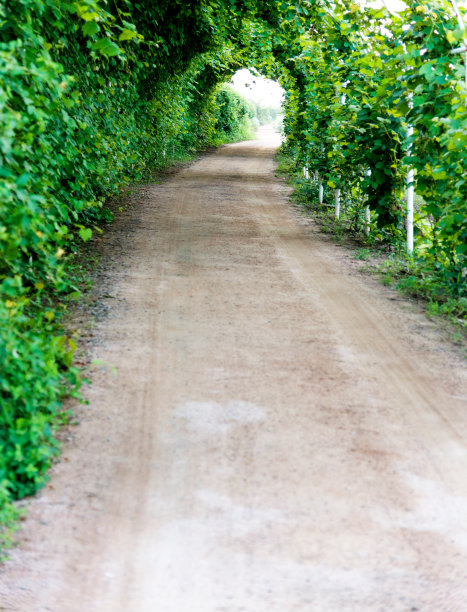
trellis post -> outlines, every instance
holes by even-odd
[[[339,219],[340,217],[340,202],[341,188],[340,190],[339,188],[335,190],[335,215],[336,219]]]
[[[369,236],[370,232],[370,225],[371,217],[370,206],[366,203],[364,210],[365,221],[364,230],[365,235]],[[365,172],[366,177],[367,176],[371,176],[371,169],[367,169]]]
[[[413,166],[410,166],[407,173],[407,217],[406,222],[407,226],[406,230],[407,248],[407,254],[412,255],[414,248],[414,171]],[[407,137],[409,140],[409,155],[412,150],[412,144],[410,141],[414,133],[414,129],[412,125],[409,125],[407,131]]]

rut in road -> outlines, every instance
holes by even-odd
[[[0,609],[9,611],[98,612],[166,612],[465,611],[467,598],[467,430],[465,374],[460,357],[438,339],[432,325],[410,305],[356,271],[341,249],[321,235],[288,204],[288,188],[274,176],[273,158],[278,136],[263,128],[259,140],[222,147],[164,181],[141,190],[139,203],[120,216],[104,240],[106,269],[102,271],[108,310],[95,327],[94,357],[114,366],[94,371],[89,406],[78,409],[80,419],[47,488],[31,501],[18,546],[0,572]]]

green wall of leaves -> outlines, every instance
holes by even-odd
[[[212,55],[212,23],[208,8],[199,3],[157,2],[116,2],[109,12],[105,3],[96,1],[72,2],[57,0],[19,0],[0,4],[0,327],[0,524],[0,546],[8,544],[10,524],[16,513],[10,501],[32,493],[46,481],[48,468],[59,450],[53,431],[69,417],[61,409],[63,397],[78,394],[82,378],[72,363],[75,341],[65,333],[60,323],[68,300],[79,295],[80,272],[74,261],[77,251],[111,215],[104,205],[107,198],[143,175],[146,168],[160,168],[176,159],[213,143],[220,144],[244,136],[250,115],[245,104],[235,92],[217,85],[233,72],[222,62],[222,54]]]

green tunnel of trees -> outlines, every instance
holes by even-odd
[[[355,214],[363,219],[364,205],[370,205],[373,226],[388,236],[404,232],[403,194],[408,167],[415,168],[417,189],[424,203],[416,215],[418,251],[438,271],[448,294],[465,297],[467,218],[465,163],[467,138],[467,121],[464,53],[458,51],[466,43],[466,31],[448,0],[408,0],[406,10],[396,14],[355,3],[325,0],[157,0],[75,0],[4,0],[0,7],[0,521],[7,527],[16,513],[11,501],[33,492],[45,482],[47,469],[58,450],[52,432],[66,417],[60,410],[65,395],[79,392],[80,372],[72,364],[75,342],[60,329],[60,317],[68,302],[79,294],[80,271],[74,254],[111,215],[104,205],[107,198],[143,175],[146,168],[163,168],[169,157],[197,151],[217,141],[231,129],[225,125],[226,104],[236,104],[223,85],[238,68],[247,67],[281,83],[286,93],[284,109],[285,150],[299,169],[302,165],[321,176],[329,189],[338,188],[356,203]],[[414,136],[407,138],[408,124],[414,127]]]

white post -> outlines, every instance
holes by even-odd
[[[410,256],[413,253],[414,245],[414,235],[413,231],[414,217],[414,170],[412,166],[408,169],[407,178],[407,226],[406,230],[407,234],[407,251]],[[407,130],[407,137],[410,138],[413,136],[414,130],[413,126],[409,126]],[[410,150],[412,148],[410,144]]]
[[[340,210],[341,206],[340,201],[341,189],[336,189],[334,194],[335,200],[335,218],[338,219],[340,218]],[[346,103],[346,94],[342,93],[340,97],[340,103],[343,105],[347,104]],[[343,83],[344,87],[348,83]]]
[[[303,169],[303,176],[305,179],[309,179],[309,172],[307,166],[304,166]]]
[[[371,215],[370,208],[367,204],[365,207],[365,224],[364,231],[367,236],[370,234],[370,229]]]
[[[365,220],[364,233],[368,236],[370,233],[370,228],[371,214],[369,205],[367,205],[366,204],[364,213],[365,215]],[[369,177],[370,175],[371,177],[371,169],[369,169],[365,171],[365,175]]]
[[[318,176],[319,196],[319,204],[321,205],[323,204],[324,190],[323,186],[322,179],[319,173],[318,172]],[[321,146],[321,152],[323,153],[325,149],[324,143],[322,143]]]
[[[340,197],[341,191],[340,189],[336,189],[335,192],[335,215],[336,219],[339,219],[340,217]]]
[[[407,254],[412,255],[414,248],[414,227],[413,229],[414,221],[414,171],[413,166],[410,166],[407,173],[407,203],[406,234],[406,238]],[[407,139],[410,141],[414,134],[414,128],[412,125],[408,125],[407,130]],[[412,109],[412,94],[410,91],[409,96],[409,105]],[[410,156],[412,152],[412,143],[410,142],[409,141],[408,150]]]

